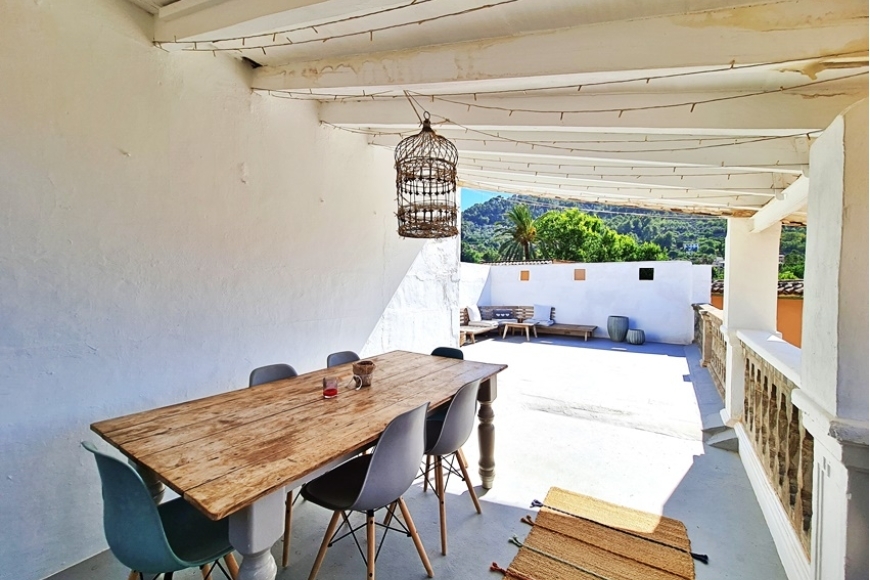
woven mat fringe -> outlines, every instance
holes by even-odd
[[[506,570],[493,561],[490,570],[503,573],[506,580],[549,580],[553,578],[581,578],[593,580],[624,580],[650,577],[695,580],[692,558],[707,564],[708,556],[691,553],[685,526],[679,521],[619,506],[556,488],[551,488],[545,503],[534,499],[531,506],[545,509],[535,521],[526,515],[521,521],[534,527],[524,543],[515,536],[508,541],[521,549]],[[611,518],[611,522],[632,522],[637,532],[618,525],[612,525],[586,516],[600,513],[601,519]],[[582,515],[558,506],[557,502],[585,511],[588,515]],[[619,542],[622,551],[612,549],[611,542]],[[646,531],[653,521],[656,526]],[[566,539],[556,541],[557,536]],[[554,527],[545,523],[556,523]]]

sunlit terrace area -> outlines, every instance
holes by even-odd
[[[440,555],[437,501],[431,490],[424,493],[419,482],[405,496],[437,577],[459,580],[502,577],[488,568],[493,561],[506,568],[518,551],[508,540],[514,535],[523,540],[530,528],[520,518],[536,514],[528,507],[533,499],[542,500],[552,485],[619,504],[684,521],[694,552],[709,555],[709,564],[695,563],[698,580],[750,579],[781,580],[786,577],[738,454],[705,444],[704,418],[716,414],[724,406],[707,370],[700,367],[698,347],[650,343],[638,346],[596,338],[586,342],[575,338],[543,337],[528,342],[518,335],[504,340],[494,335],[463,347],[466,359],[487,362],[510,361],[509,369],[499,375],[498,396],[494,404],[496,433],[496,477],[492,489],[482,490],[476,468],[478,456],[475,435],[464,447],[483,512],[477,516],[463,484],[454,478],[448,482],[448,556]],[[294,512],[290,567],[278,571],[279,580],[307,577],[331,513],[311,504],[301,503]],[[391,532],[377,561],[380,578],[426,578],[410,539]],[[348,538],[330,547],[319,578],[358,579],[366,569],[353,542]],[[54,580],[112,580],[125,577],[127,571],[107,552],[54,576]],[[195,569],[175,577],[193,580],[201,577]],[[273,555],[280,562],[282,547],[280,542],[273,547]]]
[[[112,461],[184,496],[175,506],[220,530],[221,547],[241,555],[238,580],[306,578],[329,514],[305,501],[294,509],[290,568],[280,569],[284,487],[297,488],[379,440],[390,422],[429,405],[440,406],[478,380],[479,428],[465,447],[484,513],[476,515],[457,480],[449,481],[449,555],[439,556],[436,501],[414,484],[408,500],[438,578],[489,578],[491,562],[507,567],[518,550],[507,540],[532,534],[519,519],[553,486],[684,521],[694,551],[710,556],[709,565],[696,564],[698,579],[865,580],[868,576],[868,43],[868,3],[863,0],[45,0],[0,2],[0,521],[0,579],[126,579],[110,548],[103,520],[102,479],[82,439],[114,454]],[[720,218],[727,221],[721,309],[710,307],[710,268],[681,262],[488,266],[461,263],[462,189],[556,198],[633,212],[670,212],[673,219]],[[474,335],[461,360],[430,355],[437,346],[457,347],[474,307],[517,306],[564,326],[594,328],[582,337]],[[782,226],[807,226],[800,349],[778,339],[776,314]],[[328,354],[344,350],[381,361],[381,387],[323,398]],[[414,550],[402,537],[389,537],[378,563],[378,579],[424,577]],[[344,541],[328,553],[320,578],[363,577],[355,546]],[[432,128],[446,154],[404,168],[395,157]],[[609,317],[627,317],[647,343],[629,346],[608,340]],[[277,364],[295,371],[270,387],[251,383],[252,370]],[[407,229],[409,215],[437,228]],[[416,187],[435,177],[438,189]]]

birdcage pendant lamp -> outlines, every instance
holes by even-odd
[[[398,145],[395,152],[396,181],[398,208],[398,234],[403,237],[414,238],[446,238],[458,235],[457,221],[456,186],[458,153],[456,147],[447,139],[436,134],[430,125],[429,114],[425,112],[422,129],[418,134],[402,140]]]

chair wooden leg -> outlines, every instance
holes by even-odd
[[[211,573],[210,566],[208,565],[203,565],[199,567],[201,572],[202,577],[204,580],[208,580],[209,577]]]
[[[310,573],[308,580],[315,580],[318,572],[326,553],[330,541],[338,525],[341,514],[341,511],[335,511],[329,523],[322,543]]]
[[[430,578],[434,577],[434,573],[418,533],[404,499],[400,497],[398,500],[406,525],[411,535],[427,574]]]
[[[463,466],[467,469],[468,467],[468,463],[461,448],[459,448],[456,452],[457,455]]]
[[[423,483],[423,491],[426,492],[428,488],[428,477],[430,469],[430,463],[431,457],[428,455],[426,455],[425,460],[424,482]]]
[[[375,521],[373,510],[369,510],[366,515],[366,530],[367,552],[366,565],[367,563],[367,580],[375,580],[375,568],[376,546]]]
[[[287,493],[285,503],[285,512],[284,531],[283,542],[282,563],[282,567],[286,568],[288,566],[292,524],[291,520],[293,500],[293,492],[291,491]]]
[[[229,553],[223,558],[226,564],[230,575],[233,580],[237,580],[239,571],[239,566],[233,554]]]
[[[481,507],[469,477],[462,453],[461,449],[456,452],[459,460],[458,462],[464,480],[466,484],[473,503],[478,514],[482,513]]]
[[[439,501],[440,519],[441,548],[443,556],[447,554],[446,510],[445,497],[446,496],[443,472],[443,461],[441,456],[435,456],[435,463],[436,493]]]
[[[128,576],[128,580],[138,580],[139,578],[139,574],[136,570],[131,570]]]
[[[390,524],[398,502],[393,502],[387,509],[382,526],[387,526]]]

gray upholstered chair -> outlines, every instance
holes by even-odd
[[[256,368],[251,373],[249,379],[249,387],[251,387],[279,380],[298,376],[298,374],[292,366],[282,363],[277,363]]]
[[[292,366],[284,363],[278,363],[256,368],[252,371],[249,378],[249,387],[298,376],[298,374]],[[283,541],[282,560],[282,566],[287,567],[289,560],[289,553],[292,525],[292,506],[294,502],[292,489],[287,494],[285,500],[285,521]]]
[[[357,511],[365,513],[367,551],[365,556],[368,578],[374,578],[376,553],[375,526],[385,527],[384,535],[391,529],[411,535],[428,577],[433,577],[433,571],[409,512],[402,496],[412,484],[423,456],[425,439],[424,429],[428,403],[396,417],[389,423],[379,439],[371,455],[359,455],[303,486],[301,493],[304,498],[334,512],[308,579],[315,579],[330,544],[336,540],[336,532],[340,518],[350,531],[346,535],[353,534],[364,525],[353,527],[347,513]],[[384,523],[375,522],[375,511],[385,507],[388,511]],[[401,511],[404,522],[395,515],[397,505]],[[390,527],[394,520],[402,529]]]
[[[439,500],[442,554],[447,555],[447,543],[445,493],[445,479],[444,472],[461,477],[466,484],[468,491],[477,513],[481,514],[481,508],[467,471],[467,463],[461,448],[468,439],[473,428],[477,405],[477,395],[480,383],[476,381],[464,386],[458,391],[451,401],[443,419],[433,417],[426,421],[426,444],[427,470],[425,482],[428,481],[430,458],[434,460],[435,490]]]
[[[341,351],[328,355],[327,360],[327,368],[334,367],[343,364],[359,361],[360,357],[353,351]]]

